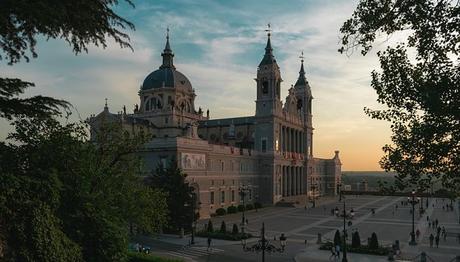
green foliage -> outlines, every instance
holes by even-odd
[[[375,255],[385,256],[389,254],[390,250],[390,248],[384,247],[379,247],[378,249],[374,249],[368,248],[370,247],[366,245],[362,245],[358,247],[353,247],[347,246],[347,252],[353,253],[357,253]],[[331,242],[327,242],[322,244],[321,244],[319,248],[321,250],[326,250],[330,251],[334,245],[335,244]]]
[[[207,229],[208,232],[213,232],[214,231],[213,226],[213,224],[211,220],[208,220]]]
[[[216,210],[216,214],[219,216],[227,215],[225,214],[227,213],[226,210],[224,208],[219,208]]]
[[[196,211],[196,196],[194,192],[194,188],[190,186],[188,181],[186,180],[186,176],[178,166],[176,162],[173,161],[165,168],[159,165],[154,173],[148,178],[148,182],[152,188],[156,190],[160,189],[168,194],[167,201],[167,207],[169,215],[167,224],[169,230],[178,232],[182,227],[189,231],[191,228],[191,223],[192,219],[196,221],[197,217],[193,215]]]
[[[352,246],[353,248],[357,248],[361,246],[361,241],[360,236],[358,231],[354,231],[356,232],[353,232],[352,237]]]
[[[254,208],[258,209],[262,208],[262,204],[259,202],[255,202],[254,204]]]
[[[459,53],[460,49],[458,37],[460,33],[460,5],[454,1],[443,0],[435,1],[361,0],[351,18],[345,22],[340,30],[343,35],[341,52],[352,51],[357,48],[362,48],[362,55],[367,54],[379,35],[387,36],[405,31],[407,38],[400,41],[395,45],[388,46],[386,50],[378,53],[381,71],[373,71],[371,85],[377,93],[379,102],[387,109],[379,110],[364,109],[371,118],[390,121],[392,130],[391,143],[383,147],[385,154],[379,163],[386,171],[395,171],[398,175],[394,186],[399,190],[412,186],[419,190],[426,190],[433,181],[441,181],[443,186],[459,194],[460,184],[458,177],[460,170],[459,160],[460,156],[460,126],[458,122],[460,111],[460,65]],[[416,56],[409,59],[408,50]]]
[[[87,132],[84,126],[79,124],[70,124],[62,125],[54,119],[18,119],[13,123],[17,131],[9,135],[10,144],[0,143],[0,172],[2,176],[0,183],[0,227],[6,244],[5,253],[6,260],[21,261],[84,261],[106,261],[123,260],[126,256],[127,234],[126,229],[129,222],[135,222],[137,227],[147,231],[155,229],[165,221],[165,202],[163,193],[146,191],[149,198],[137,198],[146,188],[137,176],[139,162],[133,153],[144,140],[127,135],[118,126],[112,126],[110,130],[101,131],[97,134],[98,144],[88,142],[86,136]],[[142,219],[137,216],[146,208],[152,211],[143,213]],[[103,137],[113,138],[104,141]]]
[[[230,214],[232,214],[237,213],[238,209],[237,211],[237,207],[236,207],[232,205],[231,207],[230,205],[227,209],[227,213]]]
[[[377,233],[373,232],[370,239],[369,244],[369,248],[372,249],[378,249],[379,247],[378,239],[376,234]]]
[[[234,235],[239,233],[238,226],[235,224],[233,224],[232,230],[232,234],[234,234]]]
[[[238,212],[243,212],[245,209],[244,205],[240,205],[242,204],[238,205],[237,210],[238,208]]]
[[[340,231],[338,230],[336,230],[334,237],[334,246],[339,245],[341,245],[342,241]]]
[[[226,233],[227,232],[226,225],[225,221],[222,221],[220,229],[221,234],[222,233]]]
[[[247,204],[246,206],[246,210],[252,210],[254,208],[252,204]]]
[[[243,238],[246,239],[252,237],[252,235],[248,233],[243,233],[245,234],[240,233],[234,234],[231,232],[227,232],[223,233],[219,231],[209,232],[210,231],[206,231],[202,230],[204,231],[199,231],[195,234],[200,237],[206,237],[204,238],[210,237],[214,239],[229,240],[233,241],[237,241],[243,239]]]
[[[129,43],[129,36],[121,31],[128,28],[134,29],[134,25],[116,14],[111,8],[120,2],[116,0],[109,0],[55,1],[47,0],[31,2],[26,0],[3,0],[0,5],[0,54],[0,60],[6,60],[10,66],[17,63],[22,59],[29,61],[29,51],[34,59],[37,55],[35,48],[37,41],[37,36],[41,35],[45,38],[58,38],[63,39],[70,44],[75,54],[88,51],[87,46],[92,44],[106,48],[106,37],[112,38],[122,47],[127,47],[132,49]],[[28,98],[20,97],[28,87],[35,85],[15,78],[0,78],[0,117],[10,120],[22,117],[52,117],[60,114],[60,109],[68,109],[70,104],[65,101],[39,95]],[[130,0],[125,1],[132,5]],[[68,15],[77,13],[79,15]]]
[[[156,256],[149,254],[140,253],[130,251],[132,252],[128,252],[128,257],[127,262],[180,262],[184,260],[173,259],[170,259]]]

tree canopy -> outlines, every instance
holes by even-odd
[[[140,159],[134,154],[144,141],[126,133],[119,127],[115,126],[99,131],[97,139],[98,143],[88,143],[85,127],[79,124],[62,125],[54,119],[20,119],[15,122],[16,131],[8,136],[12,143],[1,143],[0,160],[0,172],[2,176],[0,184],[0,225],[6,245],[4,257],[16,261],[120,261],[126,256],[128,236],[128,224],[133,223],[140,229],[147,232],[156,232],[166,221],[166,206],[165,195],[161,191],[147,187],[139,176]]]
[[[460,62],[459,58],[460,44],[460,5],[458,1],[443,0],[431,1],[403,0],[361,0],[351,18],[346,21],[341,28],[342,38],[340,52],[347,53],[360,49],[363,56],[367,54],[378,39],[395,34],[406,36],[400,41],[377,53],[380,61],[381,70],[372,72],[371,86],[376,90],[378,97],[377,101],[387,107],[381,110],[364,109],[371,118],[390,121],[392,134],[392,143],[383,147],[385,154],[379,163],[386,171],[397,171],[396,187],[400,189],[409,188],[423,191],[429,187],[433,181],[439,181],[447,188],[460,193],[460,127]]]
[[[34,58],[38,56],[35,48],[37,44],[37,38],[42,36],[46,39],[55,38],[62,39],[68,43],[75,54],[88,51],[88,46],[93,45],[105,48],[107,44],[107,39],[111,38],[123,48],[132,48],[129,42],[129,37],[123,30],[134,29],[134,25],[114,12],[113,7],[119,4],[120,0],[41,0],[37,1],[19,0],[2,0],[0,4],[0,61],[5,61],[10,65],[17,63],[23,59],[28,62],[30,57]],[[35,86],[32,83],[15,78],[0,77],[0,117],[9,119],[26,116],[50,116],[56,113],[61,108],[67,108],[71,105],[62,100],[43,96],[36,96],[29,98],[20,97],[28,87]],[[128,4],[134,7],[133,3],[129,0],[123,0]]]

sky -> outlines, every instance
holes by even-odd
[[[260,1],[252,0],[166,0],[146,1],[134,0],[135,8],[123,3],[114,10],[135,24],[135,31],[128,31],[134,51],[122,49],[110,39],[107,49],[90,47],[88,54],[74,55],[65,41],[39,39],[37,46],[38,58],[11,66],[0,64],[0,77],[18,77],[26,81],[34,82],[36,86],[27,91],[26,96],[41,94],[68,100],[74,107],[74,119],[86,119],[89,115],[101,112],[106,98],[111,112],[121,111],[124,104],[130,112],[138,102],[138,90],[145,77],[161,65],[161,52],[164,48],[166,28],[170,27],[170,37],[176,68],[188,77],[197,95],[195,107],[209,108],[211,119],[255,115],[256,84],[255,80],[257,67],[265,52],[267,23],[271,24],[272,33],[271,42],[284,80],[281,87],[282,97],[286,97],[289,87],[296,81],[300,67],[300,53],[304,51],[306,76],[312,88],[313,99],[314,157],[332,158],[335,150],[339,150],[343,165],[341,170],[381,170],[378,162],[383,154],[381,147],[390,142],[390,128],[387,122],[371,119],[364,114],[363,107],[382,108],[377,104],[375,91],[370,87],[371,71],[380,69],[376,52],[386,46],[380,43],[365,57],[356,52],[348,56],[338,53],[340,35],[339,28],[352,13],[357,4],[357,0],[291,0],[287,1],[271,0]],[[4,120],[0,120],[0,138],[4,139],[11,128]]]

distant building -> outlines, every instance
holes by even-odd
[[[133,132],[143,130],[152,134],[152,140],[146,144],[144,151],[139,153],[145,158],[145,172],[151,172],[159,163],[166,165],[174,158],[187,175],[188,180],[197,192],[201,217],[207,217],[217,209],[242,204],[238,190],[246,188],[246,203],[257,202],[268,204],[274,204],[280,201],[294,201],[298,198],[309,196],[336,195],[341,172],[341,163],[338,150],[332,159],[313,158],[312,96],[310,86],[306,78],[302,58],[297,82],[288,91],[284,104],[281,100],[281,72],[274,56],[269,33],[264,55],[257,69],[255,90],[256,96],[256,108],[254,116],[219,119],[210,119],[209,110],[196,109],[194,102],[196,95],[188,78],[177,70],[173,62],[174,55],[170,46],[169,35],[166,40],[166,45],[162,54],[163,62],[161,66],[146,77],[139,91],[140,103],[130,115],[125,110],[117,114],[110,113],[106,104],[103,112],[90,118],[91,127],[96,128],[102,119],[108,119],[122,123],[124,127]]]

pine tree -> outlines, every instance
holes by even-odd
[[[207,230],[209,232],[213,232],[214,231],[213,226],[213,224],[211,220],[208,221]]]
[[[221,234],[222,233],[226,233],[227,229],[226,231],[226,225],[225,221],[222,221],[220,229]]]
[[[235,235],[239,233],[238,226],[235,224],[233,224],[232,233],[233,234]]]

